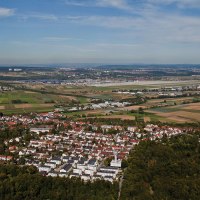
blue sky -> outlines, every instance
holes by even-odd
[[[53,63],[109,63],[113,64],[146,63],[200,63],[200,0],[0,0],[0,64],[22,64]]]

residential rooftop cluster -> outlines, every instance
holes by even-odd
[[[97,179],[103,179],[113,182],[119,178],[123,163],[124,160],[126,160],[129,153],[141,140],[152,140],[161,139],[164,135],[168,137],[175,135],[184,133],[183,129],[165,126],[161,127],[151,124],[147,124],[142,131],[137,126],[129,126],[127,127],[102,124],[98,126],[95,124],[90,124],[89,122],[75,121],[77,122],[61,120],[59,115],[56,113],[36,114],[35,117],[25,116],[21,116],[1,117],[1,124],[8,124],[11,128],[15,124],[20,123],[26,127],[31,135],[31,139],[25,142],[23,137],[16,137],[9,140],[5,140],[5,144],[8,148],[10,153],[17,155],[16,161],[22,165],[32,165],[38,168],[39,172],[46,176],[73,177],[79,177],[85,181],[93,181]],[[2,155],[0,159],[6,161],[12,160],[12,156],[6,157]],[[37,124],[38,120],[44,125],[42,126]],[[48,125],[52,120],[55,125]],[[115,130],[115,133],[110,133],[109,130]],[[87,126],[91,128],[91,131],[87,130]]]
[[[129,106],[132,104],[128,102],[127,102],[111,101],[104,101],[106,102],[96,103],[92,103],[88,105],[82,106],[75,106],[68,109],[68,111],[72,111],[87,110],[105,109],[108,108],[123,107]]]
[[[63,117],[63,115],[59,113],[55,112],[49,112],[45,113],[31,113],[27,115],[19,115],[5,116],[1,116],[0,119],[0,124],[3,125],[8,125],[9,127],[14,126],[18,124],[21,124],[25,126],[27,125],[33,125],[38,123],[42,124],[46,124],[51,122],[58,123],[59,123],[59,118]],[[27,127],[31,128],[29,126]]]

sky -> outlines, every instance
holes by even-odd
[[[132,64],[136,63],[153,64],[200,64],[200,0],[0,0],[0,64],[17,64],[30,64],[77,63],[96,63],[119,64]]]

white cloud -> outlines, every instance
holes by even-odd
[[[27,20],[32,18],[41,20],[50,21],[57,21],[58,19],[59,18],[55,15],[51,14],[47,14],[33,13],[34,14],[29,14],[19,15],[19,18],[23,20]]]
[[[111,7],[124,10],[130,10],[130,7],[126,0],[87,0],[83,1],[75,0],[67,0],[65,1],[66,5],[74,6],[91,7]]]
[[[97,26],[109,29],[116,29],[125,34],[130,38],[140,38],[143,43],[148,42],[156,43],[181,42],[187,41],[188,42],[199,42],[200,28],[200,18],[197,16],[187,16],[179,14],[175,14],[161,13],[157,11],[152,12],[144,10],[140,12],[140,16],[135,17],[131,16],[96,16],[98,15],[90,16],[66,16],[65,20],[82,25],[93,26]],[[129,38],[124,37],[125,40]]]
[[[130,8],[130,7],[126,1],[127,0],[97,0],[96,5],[104,7],[114,7],[120,9],[125,9],[129,10]]]
[[[75,40],[82,40],[84,39],[69,37],[63,37],[55,36],[52,36],[48,37],[44,37],[43,39],[44,41],[53,42],[61,42]]]
[[[70,23],[83,26],[96,26],[108,29],[116,29],[116,31],[110,30],[115,35],[116,33],[120,34],[124,34],[124,38],[121,39],[125,41],[128,39],[134,43],[136,38],[140,40],[143,44],[150,42],[151,43],[171,43],[175,42],[180,43],[189,42],[193,43],[196,42],[200,42],[199,36],[200,34],[200,16],[188,16],[181,12],[175,12],[171,13],[168,11],[162,12],[153,4],[160,3],[166,3],[181,2],[180,0],[146,0],[145,5],[139,7],[135,6],[134,11],[134,16],[132,12],[127,15],[116,16],[96,15],[78,15],[60,16],[44,14],[39,14],[35,13],[24,16],[24,19],[34,18],[44,20],[49,20],[64,24],[70,27]],[[122,7],[126,8],[129,1],[117,0],[97,0],[94,2],[100,6],[113,6],[122,8]],[[74,40],[73,38],[63,37],[51,37],[44,39],[47,41],[55,41]],[[182,3],[184,2],[186,4],[189,0],[182,0]],[[191,0],[194,4],[197,1]],[[90,1],[86,1],[87,3]]]
[[[72,0],[66,0],[65,3],[66,5],[75,6],[83,6],[84,7],[89,6],[88,2],[86,1],[82,2],[78,1],[74,0],[76,1]]]
[[[45,37],[44,40],[47,41],[51,41],[56,42],[61,41],[70,40],[73,38],[67,37]]]
[[[131,17],[112,16],[100,16],[95,15],[91,16],[68,16],[64,18],[74,23],[78,23],[84,25],[88,25],[104,27],[109,28],[117,28],[121,29],[123,28],[127,29],[131,29],[139,27],[143,25],[144,25],[144,20],[138,17],[139,18]]]
[[[200,0],[148,0],[148,2],[155,4],[162,4],[160,5],[165,4],[163,5],[176,4],[178,7],[183,8],[189,8],[187,7],[195,8],[200,7]]]
[[[136,44],[126,43],[96,43],[98,44],[94,44],[99,47],[112,48],[132,48],[140,46],[139,44],[135,43]]]
[[[14,15],[14,11],[15,13],[14,9],[12,9],[0,7],[0,17],[8,17]]]

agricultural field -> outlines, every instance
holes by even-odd
[[[75,112],[65,112],[66,116],[75,119],[88,118],[98,118],[113,119],[130,120],[134,120],[138,119],[146,122],[153,121],[165,121],[165,118],[163,117],[157,116],[156,114],[145,112],[143,114],[139,114],[136,110],[135,114],[129,111],[124,111],[116,109],[112,109],[110,110],[102,109],[104,110],[98,109],[100,110],[79,111]]]
[[[68,103],[72,100],[66,96],[64,96],[60,95],[60,96],[48,94],[43,94],[35,92],[17,90],[17,91],[0,92],[0,111],[6,114],[24,113],[33,112],[42,112],[51,111],[55,109],[54,105],[57,103]]]
[[[134,101],[138,98],[136,95],[113,92],[114,89],[125,90],[138,89],[159,88],[169,86],[180,86],[197,83],[194,81],[166,81],[145,81],[141,82],[137,82],[131,85],[97,86],[55,84],[41,83],[24,83],[14,82],[10,84],[15,89],[12,91],[0,92],[0,111],[6,114],[52,111],[57,107],[65,108],[65,114],[69,117],[75,118],[86,117],[95,117],[129,119],[141,118],[145,121],[154,121],[179,122],[185,122],[200,121],[200,104],[190,103],[194,101],[194,96],[163,98],[157,98],[153,92],[149,95],[154,95],[152,100],[146,93],[140,96],[142,98],[146,98],[145,103],[138,102],[138,106]],[[111,100],[116,101],[124,101],[133,99],[134,105],[121,108],[111,108],[96,110],[91,110],[71,112],[66,112],[67,107],[72,106],[92,104],[92,99],[99,99],[103,101]],[[138,114],[137,112],[140,107],[144,109],[144,114]],[[185,92],[189,94],[187,90]]]
[[[159,117],[166,118],[167,121],[182,122],[200,122],[200,103],[188,103],[190,104],[176,105],[177,106],[164,107],[156,108],[147,110],[147,112],[154,114]]]

